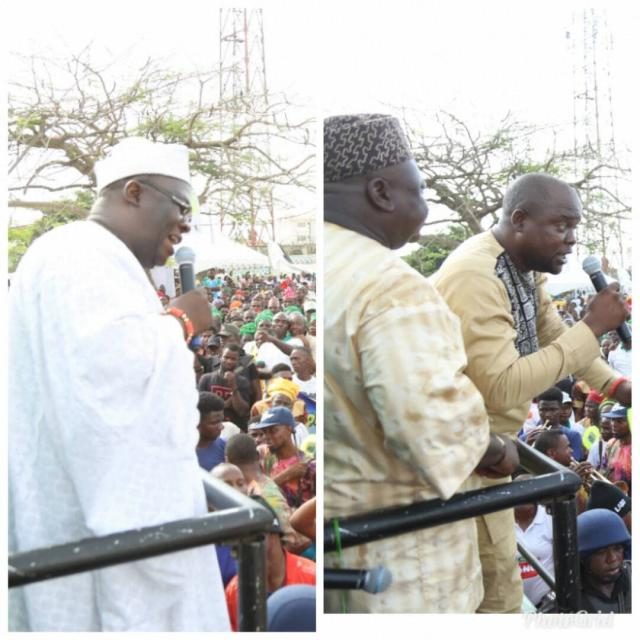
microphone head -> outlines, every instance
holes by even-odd
[[[584,259],[582,265],[583,270],[589,275],[591,275],[601,270],[601,263],[600,259],[596,256],[591,255]]]
[[[182,246],[176,251],[175,255],[175,259],[178,265],[189,263],[194,264],[195,262],[195,252],[190,247],[186,246]]]
[[[366,576],[362,588],[366,592],[373,594],[383,592],[391,585],[392,579],[392,574],[388,569],[380,565],[370,570],[366,571]]]

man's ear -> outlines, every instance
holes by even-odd
[[[519,232],[523,232],[528,215],[524,210],[520,209],[515,209],[511,215],[511,224],[515,231]]]
[[[139,207],[141,195],[142,189],[140,184],[135,180],[128,180],[124,186],[122,192],[123,197],[125,201],[135,207]]]
[[[393,212],[395,208],[390,191],[390,186],[387,180],[381,177],[376,177],[368,181],[366,185],[366,194],[371,203],[378,209],[387,212]]]

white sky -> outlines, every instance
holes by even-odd
[[[479,2],[415,3],[398,0],[385,4],[385,10],[364,9],[361,3],[344,4],[339,10],[321,12],[322,33],[331,33],[322,55],[323,81],[320,94],[323,116],[340,113],[380,111],[400,115],[405,109],[407,119],[427,129],[434,124],[433,114],[439,110],[447,110],[459,117],[475,131],[492,131],[508,111],[520,122],[538,126],[551,126],[558,134],[559,147],[570,149],[573,143],[574,66],[581,65],[581,58],[572,53],[567,35],[569,30],[576,43],[582,36],[581,10],[587,7],[601,10],[605,3],[558,2],[514,3]],[[611,53],[598,49],[599,70],[599,88],[602,97],[607,86],[611,87],[617,149],[630,148],[636,117],[636,60],[634,46],[640,31],[637,11],[632,16],[628,3],[607,3],[606,21],[613,38]],[[445,208],[431,205],[429,221],[450,217]],[[608,129],[608,110],[600,115],[602,127]],[[407,245],[401,252],[410,253],[418,245]],[[437,226],[428,226],[423,231],[431,233],[439,230]]]
[[[451,2],[435,5],[428,3],[418,4],[400,1],[393,2],[393,10],[363,12],[356,3],[341,7],[339,21],[330,13],[323,14],[326,30],[330,25],[332,45],[323,50],[323,68],[329,70],[323,93],[332,95],[324,104],[332,111],[379,108],[381,102],[429,108],[454,108],[484,118],[498,117],[509,109],[535,122],[554,122],[559,120],[558,106],[566,109],[572,90],[571,69],[564,32],[571,27],[573,9],[581,7],[585,3],[498,3],[484,2],[473,4]],[[619,83],[616,90],[631,95],[632,61],[629,57],[631,41],[636,37],[638,23],[632,24],[628,10],[616,10],[614,2],[609,16],[619,54],[613,65]],[[622,117],[629,122],[631,115],[630,104]]]

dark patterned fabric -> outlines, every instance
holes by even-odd
[[[413,157],[404,133],[397,118],[381,114],[359,114],[353,115],[334,116],[324,120],[324,182],[337,182],[350,177],[364,175],[370,172],[398,164]]]
[[[537,303],[534,279],[532,273],[522,273],[515,266],[507,254],[503,253],[497,258],[496,267],[496,274],[501,280],[505,286],[511,305],[512,314],[517,335],[515,342],[516,349],[522,357],[538,351],[538,342],[536,325],[537,311]]]

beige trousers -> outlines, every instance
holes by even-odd
[[[523,599],[523,589],[517,559],[517,549],[514,528],[514,513],[511,509],[476,518],[477,531],[484,589],[484,597],[476,612],[481,613],[520,613]]]

